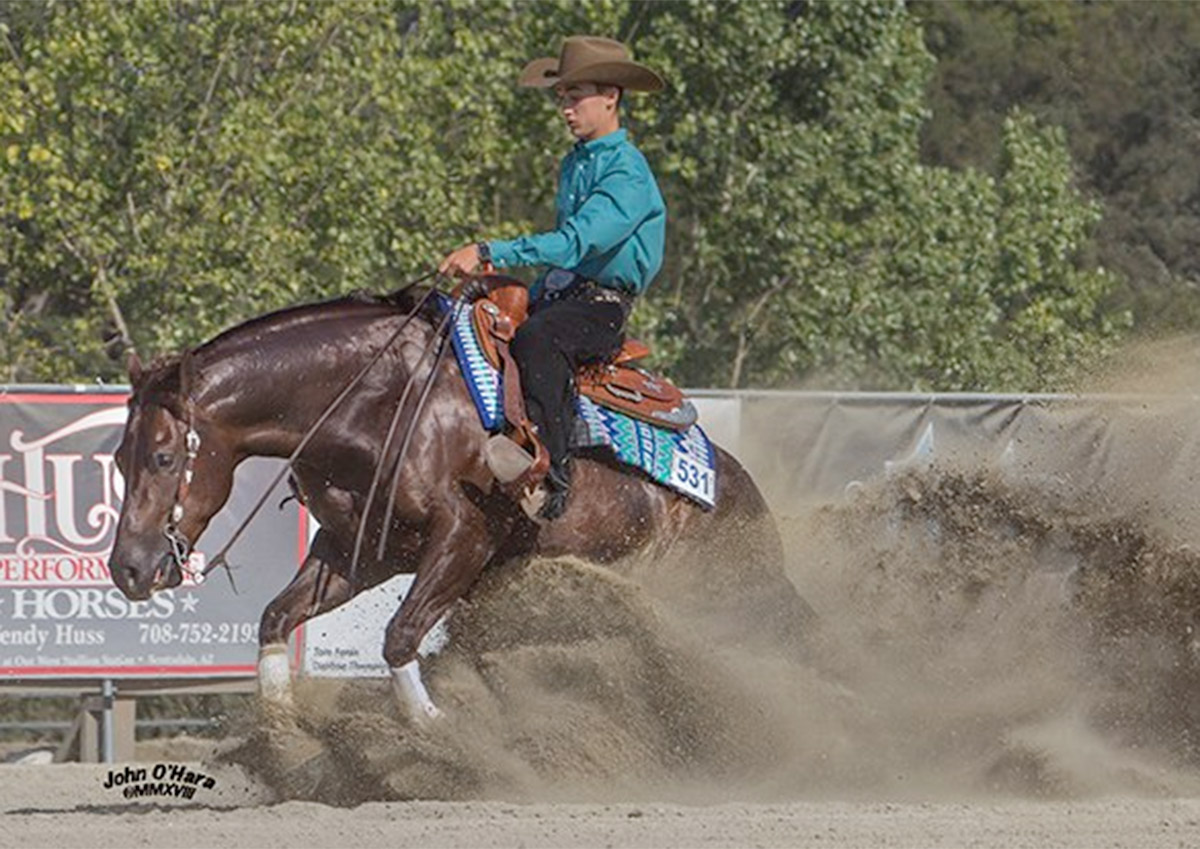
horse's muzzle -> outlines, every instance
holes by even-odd
[[[138,570],[134,568],[121,566],[110,562],[113,580],[116,585],[130,601],[144,601],[150,598],[154,592],[175,587],[182,583],[182,572],[175,563],[172,555],[168,552],[160,556],[153,570]]]
[[[143,601],[149,598],[153,590],[149,581],[143,580],[141,575],[131,568],[119,566],[110,561],[110,567],[113,580],[117,587],[130,601]]]

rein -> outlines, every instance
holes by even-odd
[[[447,330],[441,337],[438,350],[421,395],[418,400],[416,409],[409,423],[394,469],[389,489],[389,496],[376,553],[376,559],[382,559],[387,539],[387,529],[390,524],[394,510],[396,494],[404,461],[413,435],[447,350],[450,334]],[[456,321],[460,312],[468,302],[460,299],[455,305],[452,316],[449,312],[443,320],[443,325]]]
[[[387,462],[387,458],[403,410],[423,364],[432,348],[431,344],[425,347],[416,366],[410,375],[394,411],[380,454],[378,463],[366,499],[355,538],[349,574],[353,580],[360,557],[367,523]],[[446,342],[449,337],[447,329],[453,319],[457,318],[464,302],[459,300],[452,311],[448,311],[435,329],[433,338],[440,340],[437,352],[418,401],[417,408],[410,422],[398,458],[387,505],[385,520],[381,527],[379,544],[376,557],[381,559],[387,536],[387,530],[394,507],[395,491],[399,474],[416,422],[419,418],[445,352]]]
[[[288,457],[284,466],[263,492],[261,496],[226,543],[200,573],[200,577],[205,577],[217,568],[224,567],[235,592],[237,592],[227,554],[265,504],[273,490],[291,469],[294,462],[319,429],[356,386],[361,382],[370,370],[429,301],[437,289],[431,288],[405,317],[401,324],[356,375],[330,403],[305,434],[298,445]],[[399,291],[405,291],[439,273],[436,269],[404,285]],[[189,396],[189,417],[191,401]],[[197,434],[197,449],[199,438]]]

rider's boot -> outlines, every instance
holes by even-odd
[[[570,487],[570,467],[566,460],[552,464],[546,476],[541,485],[545,490],[545,498],[538,513],[539,517],[548,520],[553,520],[558,518],[566,511]]]

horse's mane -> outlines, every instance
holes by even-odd
[[[246,337],[256,335],[259,331],[355,317],[371,318],[389,314],[408,314],[421,305],[420,317],[432,324],[436,319],[437,306],[432,298],[425,299],[430,289],[411,285],[389,293],[372,293],[361,290],[329,299],[286,307],[253,318],[226,330],[190,351],[188,355],[194,357],[213,353]],[[182,365],[185,354],[179,352],[156,357],[146,366],[134,384],[131,403],[154,403],[169,407],[177,405],[182,386]]]
[[[242,336],[266,329],[360,316],[375,316],[393,313],[407,313],[413,310],[429,291],[427,287],[408,286],[390,293],[380,294],[360,290],[329,299],[286,307],[252,318],[225,331],[194,349],[193,356],[209,351]],[[436,308],[430,299],[426,300],[420,316],[428,322],[436,319]]]

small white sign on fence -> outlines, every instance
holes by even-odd
[[[314,677],[385,677],[390,673],[382,655],[386,626],[411,586],[413,575],[399,575],[359,595],[347,603],[306,623],[302,659],[302,673]]]

